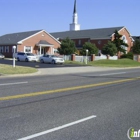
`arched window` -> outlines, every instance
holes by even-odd
[[[122,38],[123,42],[126,43],[127,43],[127,40],[125,35],[123,35]]]

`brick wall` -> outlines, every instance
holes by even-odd
[[[32,46],[33,48],[33,53],[36,54],[38,49],[39,48],[35,45],[41,40],[45,40],[49,43],[54,45],[53,48],[57,48],[61,46],[60,45],[56,40],[51,37],[44,31],[42,31],[42,32],[33,36],[29,38],[24,41],[23,42],[21,45],[18,45],[18,50],[16,51],[24,51],[24,46]],[[49,53],[51,53],[51,49],[50,48],[46,48],[47,51],[48,49]]]

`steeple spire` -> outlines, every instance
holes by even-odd
[[[73,22],[74,23],[70,24],[70,30],[75,30],[73,31],[80,30],[80,25],[78,23],[78,16],[76,6],[76,0],[75,0],[74,4],[73,17]]]
[[[74,14],[76,13],[76,0],[75,0],[74,7],[73,15]]]

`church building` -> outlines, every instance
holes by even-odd
[[[70,29],[69,31],[59,32],[50,33],[51,35],[60,40],[62,40],[68,37],[75,42],[76,46],[78,50],[82,49],[83,44],[86,42],[90,42],[96,45],[99,50],[99,54],[100,53],[104,45],[107,44],[108,41],[113,41],[114,37],[114,31],[117,30],[122,36],[122,40],[123,38],[124,42],[128,44],[128,47],[125,47],[126,53],[130,51],[130,50],[133,45],[133,41],[134,41],[129,31],[125,26],[117,27],[102,28],[94,29],[80,30],[80,25],[78,23],[78,16],[76,4],[76,0],[75,0],[74,5],[73,16],[72,21],[74,22],[70,24]]]
[[[19,52],[17,51],[27,52],[35,54],[40,55],[47,53],[52,54],[56,54],[57,52],[58,47],[61,47],[61,41],[67,37],[74,41],[78,50],[81,50],[85,42],[90,42],[96,45],[99,50],[99,54],[100,53],[103,47],[108,41],[112,41],[114,38],[114,31],[117,30],[122,36],[123,41],[128,44],[128,47],[123,46],[128,53],[133,45],[133,41],[134,41],[129,31],[125,26],[117,27],[101,28],[97,29],[93,29],[81,30],[80,28],[80,24],[78,24],[78,16],[77,9],[76,4],[77,6],[77,1],[75,0],[74,3],[74,7],[73,11],[72,22],[70,25],[70,30],[68,31],[61,32],[49,33],[44,30],[37,30],[33,31],[21,32],[3,35],[4,36],[0,36],[0,52],[4,54],[7,57],[12,57],[13,55],[13,51],[12,47],[16,45],[16,51]]]

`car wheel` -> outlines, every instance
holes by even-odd
[[[25,61],[28,62],[28,59],[26,57]]]
[[[55,64],[55,60],[52,60],[52,64]]]
[[[19,57],[18,59],[17,57],[17,61],[20,61]]]
[[[39,61],[42,63],[44,63],[44,60],[42,59]]]

